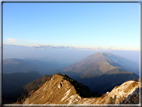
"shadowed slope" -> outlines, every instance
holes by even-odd
[[[20,91],[18,89],[25,85],[26,84],[42,76],[37,72],[35,71],[30,71],[26,72],[22,73],[23,72],[16,73],[4,74],[3,72],[3,78],[2,82],[3,82],[2,86],[3,84],[2,88],[3,88],[2,92],[3,96],[7,99],[9,98],[14,100],[14,98],[16,98]]]
[[[33,82],[28,82],[27,84],[23,86],[21,83],[18,89],[18,87],[16,88],[15,89],[13,84],[12,84],[9,86],[8,95],[3,94],[5,95],[3,98],[3,103],[6,104],[9,102],[9,103],[12,102],[10,103],[15,103],[17,101],[18,101],[17,103],[22,103],[22,102],[25,98],[29,96],[33,93],[47,81],[53,76],[46,75],[44,76],[43,76],[37,79],[32,81]],[[14,88],[12,92],[12,90],[9,90],[11,89]],[[34,77],[34,74],[33,75]]]
[[[41,77],[41,75],[35,71],[28,71],[30,72],[20,73],[22,72],[18,73],[13,73],[7,74],[3,74],[3,82],[2,80],[3,84],[3,95],[7,95],[11,93],[13,91],[17,89],[30,82],[40,77]]]

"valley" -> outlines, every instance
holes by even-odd
[[[3,104],[11,103],[18,104],[76,104],[112,104],[110,103],[117,104],[124,104],[128,103],[128,104],[132,103],[131,99],[134,95],[138,98],[139,94],[139,86],[140,82],[138,82],[139,76],[138,77],[139,68],[137,64],[132,61],[116,55],[108,53],[96,53],[89,56],[83,60],[75,63],[66,67],[58,63],[54,63],[46,62],[34,59],[7,59],[3,61],[4,65],[3,78]],[[130,92],[125,92],[125,89],[123,88],[124,84],[127,84],[126,87],[131,87]],[[133,103],[137,104],[139,100],[135,100]],[[121,88],[115,91],[116,86]],[[130,86],[129,85],[134,83],[134,85]],[[123,98],[120,102],[121,96]],[[30,74],[28,77],[28,72]],[[31,71],[36,70],[38,71]],[[121,93],[122,95],[118,94]]]

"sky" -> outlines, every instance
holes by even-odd
[[[19,45],[26,46],[30,46],[41,47],[46,46],[57,47],[61,46],[65,47],[86,48],[92,49],[97,48],[120,50],[140,50],[140,16],[139,7],[140,9],[139,3],[3,3],[3,44]]]

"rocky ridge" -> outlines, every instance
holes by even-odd
[[[94,94],[92,93],[91,93],[87,87],[82,85],[81,83],[78,83],[70,78],[69,79],[67,75],[62,76],[62,75],[55,74],[55,76],[54,74],[50,81],[48,81],[40,88],[28,98],[25,100],[24,104],[76,104],[82,99],[81,96],[85,97],[89,97]],[[74,85],[71,84],[75,83],[74,84]]]
[[[111,92],[107,92],[100,97],[96,97],[91,93],[87,87],[82,85],[82,84],[75,81],[70,78],[66,75],[62,75],[56,74],[52,76],[51,80],[47,81],[43,86],[36,91],[29,97],[25,100],[23,104],[139,104],[139,94],[140,82],[137,82],[133,80],[127,81],[122,84],[122,85],[114,87],[112,91]]]

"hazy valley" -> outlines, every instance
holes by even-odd
[[[139,78],[139,65],[132,61],[120,56],[108,53],[95,53],[81,60],[71,64],[71,65],[60,63],[57,61],[44,61],[47,59],[38,60],[40,59],[34,58],[19,59],[15,58],[5,59],[3,61],[3,104],[10,103],[14,103],[19,104],[17,103],[30,104],[109,104],[113,103],[114,104],[118,104],[122,103],[127,104],[133,103],[136,104],[140,101],[138,100],[139,92],[139,82],[137,82]],[[127,87],[130,87],[130,90],[127,90]],[[135,100],[133,102],[133,95]],[[126,85],[124,89],[124,84]]]

